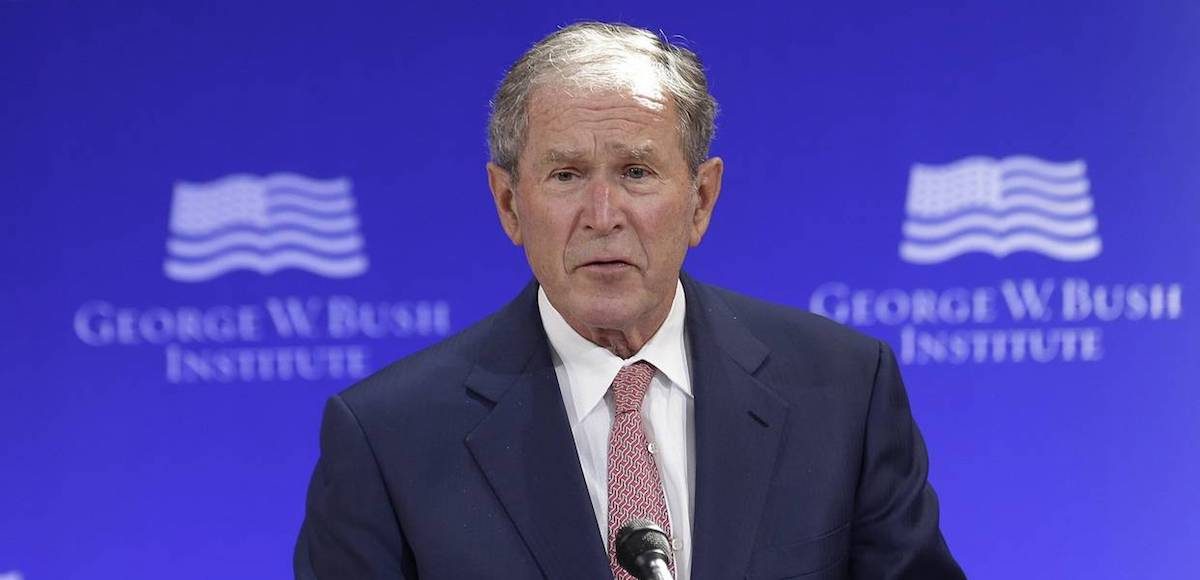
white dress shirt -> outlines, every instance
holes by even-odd
[[[620,369],[643,359],[658,368],[644,399],[641,412],[664,488],[672,530],[677,579],[690,579],[692,492],[694,488],[694,411],[689,350],[684,330],[685,298],[681,282],[677,284],[670,312],[660,328],[640,350],[628,359],[622,359],[579,335],[550,303],[544,291],[539,287],[538,302],[541,319],[550,343],[557,378],[601,536],[607,547],[607,462],[608,440],[614,412],[614,404],[608,390]]]

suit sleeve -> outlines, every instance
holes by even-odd
[[[940,531],[937,498],[927,479],[928,466],[925,445],[912,417],[908,400],[893,353],[885,344],[880,342],[878,360],[865,429],[862,468],[856,494],[856,511],[852,526],[851,577],[860,580],[924,580],[961,579],[966,577],[951,555]]]
[[[381,471],[367,437],[354,413],[338,395],[327,402],[322,423],[320,441],[320,456],[309,485],[305,518],[297,542],[294,555],[294,572],[297,580],[360,579],[416,579],[415,565],[384,484]]]

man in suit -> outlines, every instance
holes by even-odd
[[[310,485],[306,517],[296,546],[295,569],[298,578],[627,578],[612,559],[615,530],[633,516],[659,522],[671,538],[673,569],[678,578],[950,579],[963,577],[940,535],[936,497],[926,481],[926,455],[888,346],[812,315],[704,285],[680,272],[685,252],[702,240],[720,192],[723,161],[707,157],[716,109],[697,56],[646,31],[622,25],[583,23],[562,29],[536,44],[510,69],[493,102],[488,178],[502,227],[513,242],[524,248],[536,280],[499,312],[432,348],[403,359],[329,400],[323,421],[320,458]]]

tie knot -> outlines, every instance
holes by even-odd
[[[634,412],[639,411],[645,395],[656,370],[653,365],[645,361],[639,361],[621,369],[613,380],[611,388],[617,413]]]

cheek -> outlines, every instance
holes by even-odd
[[[546,266],[556,259],[561,262],[565,247],[570,236],[569,230],[571,222],[566,212],[560,211],[543,204],[520,204],[521,228],[527,252],[534,256]]]
[[[690,241],[690,212],[680,204],[676,204],[661,208],[652,214],[652,219],[646,221],[641,233],[643,245],[651,255],[652,260],[660,262],[675,262],[685,253]]]

